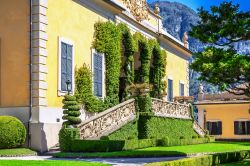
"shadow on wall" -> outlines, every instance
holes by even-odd
[[[48,151],[48,143],[45,130],[44,128],[44,124],[42,123],[32,123],[30,124],[31,136],[31,149],[35,150],[41,153]]]
[[[41,151],[43,152],[47,152],[49,149],[48,148],[46,135],[43,127],[45,125],[43,125],[41,129]]]

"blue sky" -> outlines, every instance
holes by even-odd
[[[169,0],[167,1],[175,2],[179,2],[186,5],[196,11],[196,9],[202,6],[206,9],[210,9],[208,8],[212,5],[214,5],[218,6],[221,2],[226,1],[230,1],[228,0]],[[235,5],[236,3],[240,4],[240,9],[244,11],[250,11],[250,0],[234,0],[232,1]],[[153,1],[159,1],[157,0],[147,0],[149,3]],[[163,0],[158,0],[161,1],[165,1]]]

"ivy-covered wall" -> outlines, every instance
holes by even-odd
[[[128,87],[134,83],[134,58],[133,56],[135,52],[135,42],[129,28],[124,24],[122,24],[122,23],[118,25],[119,30],[120,28],[121,34],[123,56],[125,57],[125,62],[122,67],[125,75],[125,86],[122,96],[122,100],[127,100],[131,95],[127,87]]]
[[[104,102],[96,98],[92,93],[92,75],[91,71],[87,71],[85,66],[76,71],[76,94],[77,98],[85,107],[87,112],[100,112],[116,105],[120,102],[128,99],[132,96],[132,92],[128,88],[135,83],[149,83],[153,85],[151,96],[160,98],[166,86],[165,87],[162,81],[166,74],[166,55],[156,40],[147,38],[138,32],[132,35],[129,28],[124,24],[120,24],[116,25],[111,22],[99,22],[95,24],[95,35],[93,45],[97,52],[105,54],[105,85],[106,85]],[[135,64],[134,55],[136,54],[139,56],[140,66],[135,77],[134,62]],[[120,77],[122,72],[124,72],[123,80],[121,82]],[[154,67],[150,68],[151,62]],[[125,62],[121,63],[123,59]]]
[[[134,122],[131,122],[123,126],[123,127],[109,135],[108,138],[111,140],[124,140],[133,139],[137,139],[138,135],[137,125],[137,121],[132,121]]]
[[[119,81],[121,65],[121,34],[120,30],[114,23],[110,22],[100,22],[95,24],[95,35],[94,48],[95,48],[97,52],[104,53],[105,57],[105,63],[106,71],[105,69],[106,77],[105,81],[106,83],[106,92],[105,103],[108,109],[109,108],[119,103]]]
[[[147,130],[147,134],[148,138],[158,138],[156,139],[166,138],[166,137],[171,140],[175,140],[175,139],[179,140],[180,138],[185,139],[192,139],[192,137],[198,137],[198,134],[194,131],[193,127],[193,123],[192,120],[177,119],[173,118],[168,118],[151,116],[151,117],[147,119],[146,127],[145,127]],[[127,124],[118,130],[109,135],[108,138],[111,140],[116,140],[133,139],[137,138],[139,136],[138,129],[138,122],[140,121],[136,121]]]

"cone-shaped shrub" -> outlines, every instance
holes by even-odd
[[[65,95],[63,101],[64,106],[63,107],[64,111],[63,112],[64,116],[62,118],[65,120],[64,125],[68,126],[69,125],[75,125],[81,123],[81,119],[78,117],[81,115],[80,111],[80,107],[77,102],[76,99],[76,97],[74,96],[69,95]]]

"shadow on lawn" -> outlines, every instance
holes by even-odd
[[[246,146],[250,146],[250,142],[234,142],[220,141],[216,141],[218,142],[214,142],[214,144],[234,144]]]
[[[238,166],[236,165],[241,166],[249,166],[250,164],[250,160],[244,160],[242,161],[236,162],[225,164],[219,165],[222,166]]]

